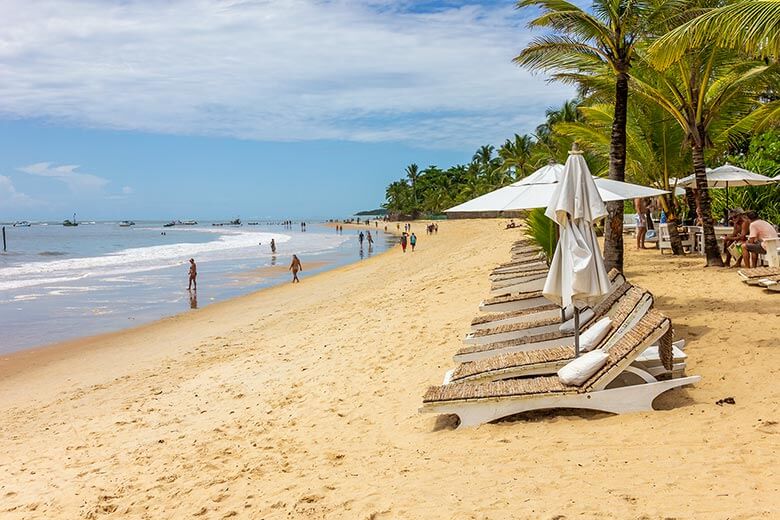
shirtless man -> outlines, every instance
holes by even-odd
[[[197,283],[196,279],[197,275],[197,268],[194,259],[190,257],[189,262],[190,262],[189,273],[189,279],[188,290],[190,290],[194,287],[195,290],[197,290]]]
[[[276,249],[275,240],[273,239],[271,239],[270,246],[272,254],[276,254]]]
[[[749,211],[745,214],[749,220],[749,234],[745,248],[746,266],[747,268],[758,267],[758,256],[767,254],[764,243],[764,239],[778,239],[778,233],[770,223],[758,218],[758,214],[754,211]]]
[[[300,281],[297,274],[298,272],[303,270],[301,263],[297,256],[293,255],[291,264],[288,270],[292,271],[293,277],[292,283],[298,282],[299,283]]]

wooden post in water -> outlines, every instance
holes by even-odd
[[[5,253],[7,249],[6,246],[6,235],[5,226],[3,226],[2,229],[3,246],[3,250]]]

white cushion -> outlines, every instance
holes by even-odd
[[[592,319],[594,315],[594,311],[590,308],[585,309],[580,311],[579,316],[579,322],[581,326],[585,323]],[[565,322],[559,326],[559,331],[563,333],[573,333],[575,329],[574,326],[574,321],[573,317]]]
[[[560,369],[557,373],[561,382],[566,385],[580,386],[605,365],[608,359],[608,354],[601,350],[596,350],[586,353],[570,362]]]
[[[604,317],[580,334],[580,350],[584,352],[588,352],[596,348],[612,328],[612,323],[610,317]]]

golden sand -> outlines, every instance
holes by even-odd
[[[627,279],[653,292],[657,309],[672,318],[678,337],[687,338],[688,373],[704,376],[697,386],[667,393],[656,401],[659,412],[618,416],[587,412],[539,413],[467,430],[453,431],[451,418],[417,414],[425,388],[439,383],[489,287],[488,272],[509,258],[509,246],[520,235],[500,221],[440,222],[438,236],[426,237],[423,224],[414,224],[419,239],[416,253],[394,250],[353,265],[156,322],[146,326],[0,359],[0,518],[11,518],[278,518],[419,519],[588,518],[777,518],[780,513],[779,449],[780,445],[780,295],[742,284],[734,270],[702,268],[702,258],[661,256],[657,251],[626,251]],[[718,406],[714,402],[732,396],[737,404]]]

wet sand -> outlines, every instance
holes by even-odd
[[[453,430],[451,418],[417,414],[426,386],[439,383],[489,286],[488,271],[508,258],[509,245],[520,236],[517,230],[503,230],[504,221],[440,221],[439,234],[428,237],[422,224],[414,224],[419,240],[416,253],[401,254],[400,248],[355,264],[133,329],[1,358],[0,373],[0,515],[4,518],[98,518],[125,515],[131,518],[653,518],[776,518],[780,513],[778,450],[780,435],[780,302],[777,295],[742,284],[733,270],[702,268],[703,260],[627,249],[626,276],[654,292],[657,308],[671,317],[678,336],[688,339],[688,373],[703,375],[702,383],[659,397],[656,412],[618,416],[572,411],[533,414],[468,430]],[[723,397],[734,397],[735,405],[715,405]]]

